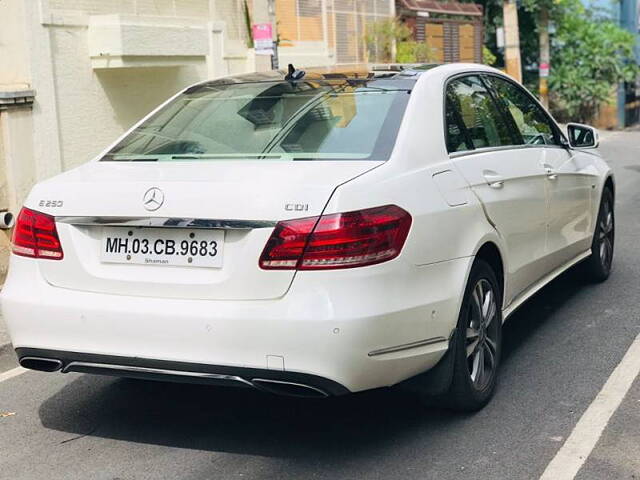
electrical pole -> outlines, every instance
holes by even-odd
[[[549,29],[549,11],[546,5],[541,5],[539,13],[539,23],[538,27],[539,31],[539,95],[540,101],[544,107],[548,109],[549,105],[548,92],[548,78],[550,70],[550,52]]]
[[[506,73],[521,83],[522,81],[522,74],[520,50],[518,17],[517,6],[515,0],[504,0],[503,7],[503,19],[505,35],[505,61]]]

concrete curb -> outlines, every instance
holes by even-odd
[[[9,353],[13,352],[13,348],[11,343],[8,343],[0,345],[0,357],[1,357],[8,354]]]
[[[0,310],[0,373],[7,371],[18,366],[17,358],[15,354],[14,349],[7,331],[7,329]],[[0,285],[0,290],[2,289],[2,285]]]
[[[4,348],[6,346],[11,344],[10,339],[8,335],[6,326],[3,320],[1,313],[0,314],[0,353],[2,353]],[[0,284],[0,291],[2,290],[2,286]]]
[[[0,373],[7,371],[18,366],[17,359],[13,347],[11,343],[0,345]]]

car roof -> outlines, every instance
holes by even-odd
[[[384,79],[389,80],[401,80],[405,84],[417,81],[422,76],[433,76],[441,79],[464,72],[490,72],[505,75],[500,71],[482,64],[464,63],[451,63],[447,64],[427,63],[414,63],[410,64],[394,63],[383,63],[381,64],[358,64],[303,68],[306,73],[303,78],[307,81],[311,80],[333,82],[343,80],[367,79],[372,80]],[[216,87],[236,84],[283,81],[287,72],[283,70],[270,70],[272,71],[256,72],[229,76],[197,83],[187,88],[184,93],[190,93],[208,87]]]
[[[488,66],[472,63],[450,63],[446,64],[430,63],[367,63],[369,64],[337,65],[321,67],[302,68],[306,73],[304,80],[329,80],[375,78],[396,78],[406,80],[411,77],[418,77],[429,71],[437,70],[441,73],[456,73],[466,71],[484,70],[502,73]],[[230,76],[198,83],[193,86],[214,85],[225,85],[239,83],[272,82],[284,79],[286,72],[282,70],[272,70],[264,72],[256,72]]]

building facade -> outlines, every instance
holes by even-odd
[[[373,23],[392,18],[395,16],[394,2],[386,0],[275,0],[279,46],[280,65],[291,64],[305,66],[315,65],[319,66],[337,64],[353,64],[367,61],[365,38],[367,27]]]
[[[439,63],[461,62],[482,63],[483,27],[483,9],[481,5],[472,3],[445,2],[433,0],[396,0],[396,11],[398,16],[405,25],[409,26],[413,34],[413,41],[426,43],[430,47],[432,61]]]
[[[621,86],[618,93],[618,122],[620,126],[628,126],[636,124],[640,122],[640,77],[634,82],[628,82]],[[640,63],[640,0],[621,0],[619,20],[622,27],[631,32],[636,36],[635,56],[636,62]]]

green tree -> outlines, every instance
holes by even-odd
[[[402,42],[408,39],[411,35],[411,29],[396,19],[390,19],[374,22],[368,27],[364,38],[367,50],[369,61],[385,63],[391,63],[395,61],[394,54],[394,48],[397,42]]]
[[[487,65],[492,66],[496,64],[497,58],[489,48],[485,45],[483,45],[483,63]]]
[[[537,58],[530,58],[531,63],[545,64],[550,65],[550,20],[553,18],[560,18],[576,9],[582,12],[583,8],[579,0],[522,0],[522,8],[531,15],[533,22],[533,28],[536,35],[529,38],[537,45]],[[539,96],[540,100],[545,107],[549,108],[548,91],[548,82],[547,77],[540,76],[538,80],[539,82]],[[529,53],[533,55],[533,49],[529,49]],[[532,79],[528,78],[530,85]]]
[[[635,39],[633,34],[621,28],[611,21],[596,17],[586,9],[580,8],[562,16],[558,22],[552,49],[553,66],[550,78],[550,87],[552,99],[560,110],[565,112],[570,119],[586,122],[592,120],[597,113],[600,105],[609,101],[617,84],[621,82],[634,80],[640,72],[634,60],[634,51]]]
[[[408,41],[397,42],[396,61],[399,63],[426,63],[436,61],[437,57],[434,51],[434,49],[424,42]]]

